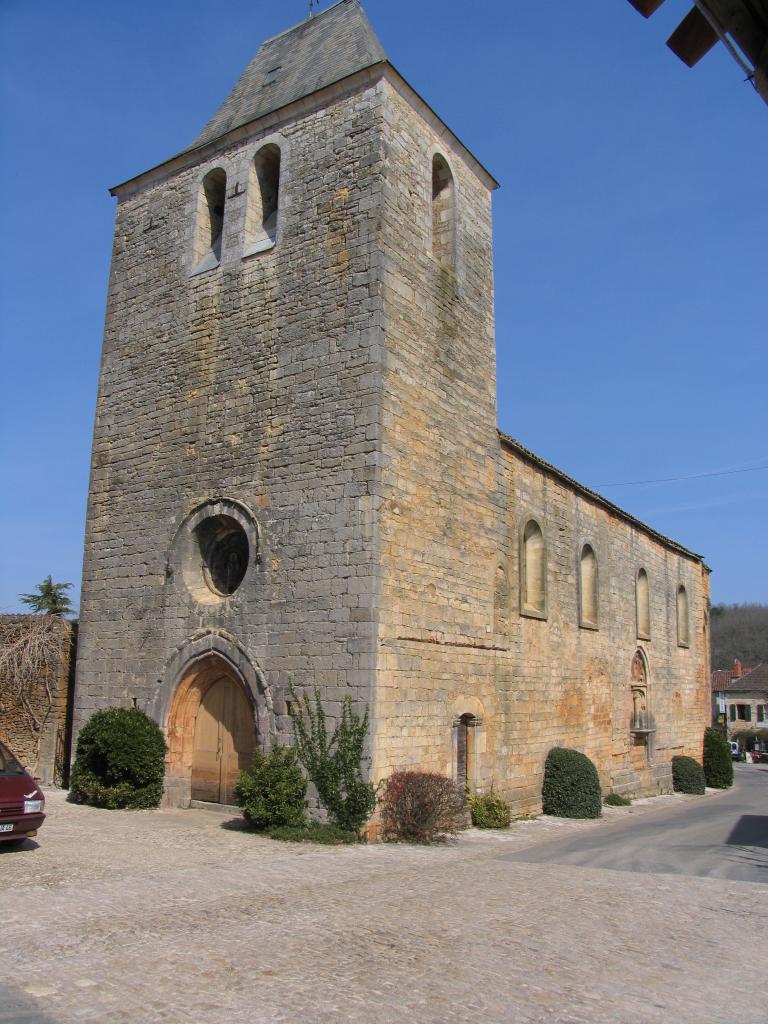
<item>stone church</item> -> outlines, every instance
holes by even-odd
[[[332,719],[347,695],[370,711],[373,778],[410,765],[449,774],[477,792],[493,787],[520,812],[538,810],[545,757],[553,745],[576,747],[594,759],[606,790],[639,794],[668,789],[673,754],[699,755],[708,713],[708,570],[698,556],[622,511],[497,430],[491,204],[496,181],[390,63],[357,0],[344,0],[264,43],[218,112],[188,149],[112,190],[118,201],[91,474],[75,704],[75,730],[98,708],[137,705],[160,722],[168,741],[166,800],[229,803],[238,768],[247,766],[255,747],[291,741],[295,697],[318,688]]]

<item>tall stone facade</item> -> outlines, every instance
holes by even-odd
[[[120,187],[90,485],[74,727],[103,705],[136,704],[158,719],[169,739],[167,799],[182,805],[206,790],[201,765],[217,744],[219,773],[236,772],[238,748],[222,680],[247,699],[254,743],[291,740],[290,701],[318,687],[332,719],[346,696],[372,710],[371,752],[375,777],[409,764],[451,773],[478,790],[493,785],[523,810],[538,806],[544,757],[553,744],[577,746],[595,758],[606,786],[639,792],[667,786],[671,753],[697,753],[708,712],[707,572],[698,556],[665,539],[499,434],[496,425],[491,216],[493,179],[390,65],[356,0],[342,2],[264,45],[218,114],[189,150]],[[600,605],[597,623],[580,617],[579,582],[584,544],[598,564],[590,599]],[[639,570],[647,574],[650,626],[638,640],[636,590]],[[519,593],[536,575],[544,607],[520,605]],[[683,586],[689,632],[679,645],[675,606]],[[219,738],[203,741],[203,724],[223,715]]]

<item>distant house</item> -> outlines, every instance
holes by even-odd
[[[743,667],[737,659],[732,670],[717,670],[712,673],[713,718],[715,724],[725,729],[729,739],[736,738],[744,749],[768,750],[768,663],[762,663],[754,668]]]

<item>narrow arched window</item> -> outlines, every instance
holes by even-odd
[[[273,248],[277,241],[281,162],[281,152],[278,146],[271,143],[261,148],[254,157],[249,185],[248,204],[246,222],[246,242],[245,255],[250,255]]]
[[[522,534],[521,569],[521,613],[542,618],[546,616],[546,554],[544,538],[541,529],[535,520],[527,520]]]
[[[599,601],[597,560],[593,549],[590,544],[585,544],[582,549],[580,558],[579,585],[580,625],[583,627],[596,629],[598,625]]]
[[[440,154],[435,154],[432,163],[432,252],[436,259],[447,264],[452,264],[454,260],[455,226],[455,190],[453,176],[446,160]]]
[[[636,583],[636,611],[637,633],[638,637],[642,639],[650,639],[651,628],[650,625],[650,606],[649,583],[647,574],[645,570],[641,568],[637,574]]]
[[[684,585],[680,585],[677,591],[676,609],[677,621],[677,641],[679,646],[688,647],[690,642],[689,619],[689,609],[687,593],[686,589]]]
[[[226,174],[222,168],[216,168],[208,173],[203,180],[199,194],[194,273],[200,273],[218,266],[221,260],[223,230],[226,195]]]

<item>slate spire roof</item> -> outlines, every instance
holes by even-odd
[[[196,149],[239,127],[366,68],[387,60],[387,56],[360,5],[359,0],[340,0],[336,4],[264,42],[221,107],[202,132],[185,152]]]

